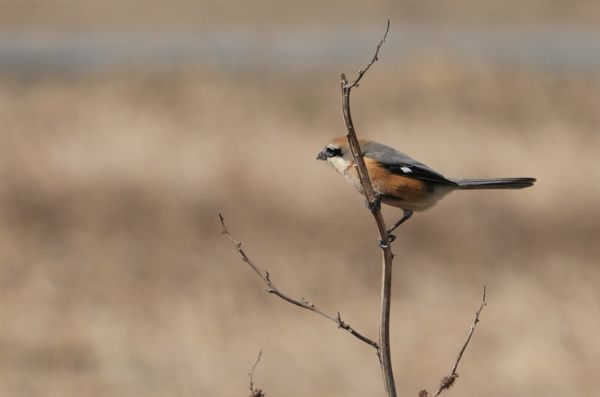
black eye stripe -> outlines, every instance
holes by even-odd
[[[341,155],[341,150],[342,149],[338,148],[327,147],[325,152],[328,157],[333,157]]]

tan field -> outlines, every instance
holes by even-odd
[[[3,71],[0,80],[0,396],[247,396],[248,372],[261,348],[264,353],[253,380],[270,396],[383,396],[381,376],[374,351],[318,316],[292,306],[265,293],[263,283],[239,258],[222,234],[217,214],[222,211],[231,233],[283,291],[335,313],[369,337],[377,338],[380,268],[375,225],[359,194],[314,157],[329,139],[344,132],[337,75],[357,70],[371,56],[373,45],[357,49],[353,63],[292,71],[276,66],[233,70],[196,62],[191,67],[154,71],[128,67],[75,74]],[[451,367],[479,305],[482,286],[487,285],[488,304],[459,369],[460,379],[447,396],[593,396],[600,386],[597,374],[600,357],[600,168],[598,158],[600,143],[600,75],[597,68],[573,71],[464,61],[433,53],[400,61],[395,52],[393,24],[389,48],[353,93],[352,108],[359,135],[394,146],[450,177],[538,177],[533,189],[453,193],[428,212],[418,213],[396,233],[392,312],[392,354],[399,396],[416,396],[421,388],[434,389]],[[385,208],[388,224],[401,215],[399,210]],[[23,18],[15,2],[11,4],[12,15]]]

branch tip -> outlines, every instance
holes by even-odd
[[[223,213],[219,212],[219,218],[222,228],[222,233],[225,234],[227,233],[227,230],[225,225]]]
[[[486,299],[486,295],[487,287],[484,285],[483,287],[482,300],[484,306],[487,305]]]
[[[347,326],[341,318],[341,316],[339,312],[337,312],[337,318],[336,318],[338,325],[339,328],[346,328]]]

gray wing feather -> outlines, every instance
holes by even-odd
[[[385,145],[374,142],[370,142],[363,147],[364,155],[377,161],[390,172],[396,174],[426,181],[447,184],[455,184],[455,182],[449,180],[439,173],[427,166],[413,159],[407,155],[395,149]]]

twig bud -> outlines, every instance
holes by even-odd
[[[444,377],[441,381],[440,386],[440,390],[445,390],[451,388],[454,384],[457,378],[458,378],[458,374],[452,374],[452,375]]]

